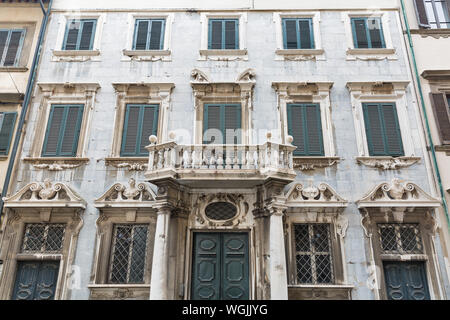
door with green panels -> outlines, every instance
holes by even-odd
[[[387,298],[390,300],[429,300],[430,296],[426,277],[425,262],[421,261],[411,262],[400,262],[395,261],[391,262],[383,262],[385,280],[386,284]]]
[[[249,300],[249,268],[248,237],[248,233],[209,233],[195,233],[194,235],[191,298],[195,300]]]

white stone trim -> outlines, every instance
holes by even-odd
[[[106,19],[106,13],[77,12],[76,14],[70,13],[58,16],[58,32],[56,37],[56,41],[52,54],[51,61],[56,62],[60,62],[64,61],[68,62],[101,61],[101,43],[103,27]],[[62,49],[66,27],[69,20],[72,19],[97,19],[95,32],[92,50],[64,50]]]
[[[389,12],[385,12],[381,11],[369,9],[365,11],[361,11],[341,12],[341,19],[344,25],[347,44],[347,60],[385,60],[383,59],[392,60],[397,60],[396,50],[393,46],[389,24],[390,23]],[[385,48],[369,49],[361,49],[355,48],[354,44],[351,20],[354,17],[380,17],[381,19],[383,33],[385,44]]]
[[[247,42],[247,12],[234,12],[230,13],[222,12],[224,13],[214,12],[204,12],[200,14],[201,32],[201,45],[199,51],[199,56],[198,60],[202,61],[206,60],[225,61],[241,60],[248,61]],[[217,19],[223,18],[224,19],[239,19],[239,48],[236,50],[208,50],[208,21],[210,18]]]
[[[275,25],[276,40],[277,48],[275,58],[275,60],[292,60],[296,61],[317,60],[326,60],[325,53],[322,46],[320,26],[321,20],[321,14],[317,11],[312,12],[273,12],[273,22]],[[282,18],[312,18],[314,43],[314,49],[284,49],[283,40]]]

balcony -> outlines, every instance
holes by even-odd
[[[242,187],[243,188],[252,187],[262,183],[267,180],[274,179],[290,182],[295,178],[296,174],[293,168],[293,152],[296,146],[267,142],[261,145],[222,145],[214,144],[180,145],[175,142],[168,142],[160,144],[153,143],[146,147],[149,152],[149,161],[145,176],[149,181],[154,182],[169,179],[176,179],[178,183],[191,187],[212,188]],[[151,140],[156,141],[156,138]]]

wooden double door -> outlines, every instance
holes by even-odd
[[[198,300],[249,300],[249,256],[248,233],[226,232],[219,233],[207,232],[194,233],[192,274],[191,287],[191,299]]]
[[[386,285],[387,297],[390,300],[429,300],[430,297],[426,274],[425,262],[421,261],[413,262],[385,262],[383,263],[384,269],[384,273]]]

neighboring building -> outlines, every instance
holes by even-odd
[[[448,208],[450,204],[450,61],[449,57],[450,47],[450,1],[446,0],[441,1],[433,0],[416,0],[412,1],[405,1],[405,12],[407,16],[415,54],[415,60],[411,59],[411,63],[416,62],[426,110],[438,166],[442,183],[443,191]],[[447,270],[447,274],[450,275],[450,264],[449,260],[450,250],[450,236],[448,230],[448,218],[444,209],[440,207],[438,219],[443,230],[438,230],[443,248],[443,257]]]
[[[1,255],[4,265],[0,280],[0,299],[415,299],[447,299],[449,293],[442,244],[436,231],[446,231],[435,216],[441,204],[434,183],[400,21],[400,10],[397,0],[377,0],[378,9],[368,9],[373,1],[277,1],[261,0],[208,1],[203,7],[196,1],[150,1],[138,0],[120,1],[54,1],[22,148],[5,203]]]

